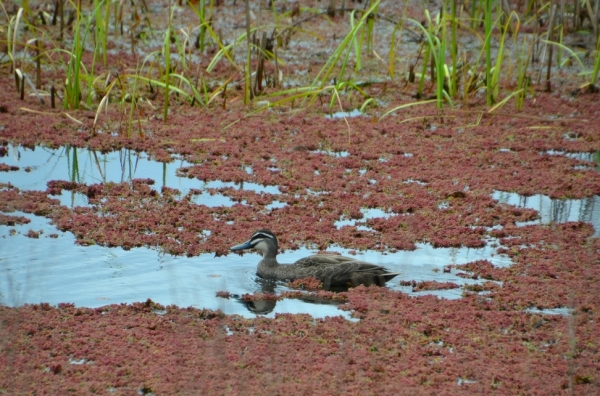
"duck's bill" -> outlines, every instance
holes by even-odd
[[[252,246],[250,242],[250,240],[238,245],[236,245],[230,248],[231,251],[235,251],[248,249],[252,248]]]

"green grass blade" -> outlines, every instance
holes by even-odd
[[[384,113],[379,119],[380,120],[392,113],[398,110],[401,110],[410,107],[414,106],[418,106],[432,103],[436,103],[437,105],[438,100],[436,99],[431,99],[433,100],[428,100],[416,102],[413,102],[401,105],[393,108]]]

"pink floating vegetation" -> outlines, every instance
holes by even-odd
[[[400,286],[411,286],[413,292],[425,291],[430,290],[446,290],[460,288],[461,286],[453,282],[424,281],[417,282],[413,280],[414,281],[404,281],[400,281]]]
[[[428,296],[414,298],[379,287],[360,287],[349,291],[347,309],[352,309],[363,319],[357,323],[338,318],[314,319],[308,315],[278,315],[273,319],[264,318],[248,319],[192,308],[163,307],[150,301],[128,305],[113,305],[94,309],[62,304],[57,308],[45,304],[24,306],[19,309],[0,307],[0,335],[9,346],[0,357],[0,387],[12,393],[28,393],[40,389],[55,394],[77,389],[83,392],[125,392],[132,387],[157,393],[218,393],[233,390],[243,393],[270,393],[284,390],[291,393],[360,393],[366,380],[371,391],[379,393],[396,393],[400,385],[404,393],[421,394],[425,391],[437,393],[483,393],[491,388],[497,394],[513,394],[528,388],[531,394],[547,394],[557,390],[571,388],[578,393],[589,394],[595,385],[597,364],[593,354],[570,355],[569,321],[560,316],[545,316],[509,310],[498,310],[497,301],[483,301],[476,296],[450,301]],[[596,311],[588,309],[577,314],[587,322],[600,319]],[[460,385],[459,378],[469,381]],[[589,342],[587,338],[575,342]],[[534,366],[536,375],[530,375]]]
[[[313,277],[309,277],[305,278],[295,279],[287,284],[290,288],[298,289],[315,290],[320,289],[324,286],[321,281]]]
[[[268,301],[277,301],[281,299],[281,297],[275,294],[271,293],[268,293],[256,292],[252,294],[243,294],[241,298],[242,300],[247,302],[263,300]]]
[[[11,165],[7,165],[2,163],[0,163],[0,172],[4,172],[17,171],[20,169],[18,166]]]
[[[31,229],[24,235],[27,237],[31,238],[38,239],[41,233],[43,232],[39,231],[36,231]]]
[[[224,298],[228,299],[231,295],[231,293],[227,291],[220,291],[216,292],[216,297]]]
[[[29,219],[23,216],[17,216],[7,215],[0,213],[0,225],[13,226],[18,224],[20,225],[29,223],[30,221]]]

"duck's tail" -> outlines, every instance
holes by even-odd
[[[351,280],[354,287],[355,287],[361,284],[367,286],[375,285],[383,287],[386,286],[386,282],[392,279],[400,273],[379,272],[381,273],[373,272],[356,272],[352,274],[352,278]]]
[[[398,273],[384,273],[382,274],[378,274],[377,277],[377,284],[380,286],[385,286],[386,282],[392,279],[398,275],[400,274]]]

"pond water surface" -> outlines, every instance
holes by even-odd
[[[13,211],[31,220],[29,224],[0,227],[0,303],[15,306],[27,303],[73,303],[78,306],[95,307],[116,303],[128,303],[150,299],[164,305],[191,306],[201,308],[220,309],[226,313],[253,316],[257,313],[273,316],[277,313],[308,313],[316,317],[349,315],[330,303],[289,299],[261,306],[243,303],[238,297],[244,294],[263,291],[278,293],[289,289],[284,285],[261,282],[255,273],[260,256],[254,253],[216,257],[212,254],[202,254],[196,257],[173,257],[148,248],[125,249],[97,246],[78,246],[72,234],[59,231],[45,218]],[[0,162],[21,167],[19,171],[0,173],[0,183],[9,183],[23,190],[45,190],[48,180],[71,180],[84,183],[114,182],[129,181],[135,178],[150,178],[156,181],[155,188],[165,186],[179,189],[184,196],[191,188],[202,189],[237,185],[215,181],[209,183],[175,175],[178,168],[192,165],[181,160],[165,164],[150,160],[146,154],[138,154],[125,150],[104,154],[86,150],[37,148],[32,150],[9,146],[9,153]],[[508,266],[512,262],[506,257],[495,253],[494,240],[489,239],[486,247],[478,249],[458,248],[434,248],[427,244],[417,244],[417,250],[385,254],[374,251],[359,252],[353,257],[384,266],[401,275],[387,283],[389,288],[415,295],[432,294],[445,298],[461,298],[462,288],[413,293],[410,286],[401,286],[399,280],[451,282],[461,285],[478,282],[457,276],[455,269],[450,273],[442,271],[445,266],[486,259],[498,266]],[[541,211],[541,222],[576,220],[589,221],[599,226],[596,199],[556,203],[538,196],[523,201],[514,195],[498,192],[493,197],[505,203],[530,207]],[[195,204],[211,206],[229,206],[233,203],[227,196],[206,194],[197,195]],[[63,205],[70,207],[88,205],[86,196],[65,190],[60,198]],[[291,263],[314,252],[305,248],[289,252],[279,254],[279,262]],[[244,183],[243,188],[259,193],[268,189],[270,193],[278,193],[276,188]],[[384,211],[366,208],[363,212],[364,219],[385,216]],[[28,230],[42,231],[38,239],[26,237]],[[228,299],[215,297],[218,291],[227,291],[233,295]],[[333,246],[328,249],[347,255],[349,250]],[[347,224],[347,220],[340,219],[336,226]]]

